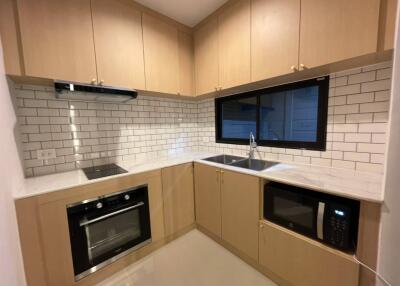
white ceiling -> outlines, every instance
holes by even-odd
[[[145,6],[152,9],[173,19],[190,27],[194,26],[213,12],[228,0],[136,0],[136,2],[140,3]]]

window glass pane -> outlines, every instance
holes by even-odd
[[[317,142],[318,104],[319,86],[311,86],[292,90],[261,95],[260,102],[260,139],[265,140],[296,141],[307,142]]]
[[[256,128],[257,106],[257,97],[248,97],[250,98],[234,99],[222,103],[221,112],[222,110],[222,123],[221,121],[222,129],[222,138],[227,139],[245,139],[249,138],[250,131],[256,136]]]

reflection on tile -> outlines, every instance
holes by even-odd
[[[257,286],[276,286],[276,284],[216,243],[197,230],[193,230],[185,235],[158,250],[114,275],[96,286],[131,286],[135,285],[146,286],[221,286],[225,285],[234,286],[242,286],[246,285]]]

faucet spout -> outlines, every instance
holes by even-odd
[[[257,145],[255,139],[255,138],[252,132],[250,132],[249,141],[249,159],[254,159],[254,151],[257,147]]]

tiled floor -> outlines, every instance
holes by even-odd
[[[277,286],[273,282],[197,230],[194,230],[156,251],[127,268],[117,273],[96,286],[129,286],[133,285],[144,286],[221,286],[225,285],[234,286]]]

